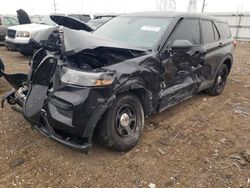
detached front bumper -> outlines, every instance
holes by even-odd
[[[115,97],[110,97],[104,96],[105,98],[99,96],[109,92],[105,89],[78,88],[70,86],[67,86],[53,93],[49,93],[42,109],[40,112],[39,122],[34,122],[33,120],[26,118],[28,122],[30,122],[31,126],[37,130],[44,135],[62,144],[80,151],[86,152],[92,147],[91,140],[92,136],[95,128],[98,122],[106,110],[109,108]],[[22,107],[30,104],[25,104],[26,97],[25,95],[26,89],[21,88],[17,91],[13,90],[11,92],[7,93],[4,100],[7,99],[8,103],[12,105],[17,104]]]
[[[68,84],[61,83],[58,71],[57,59],[55,59],[53,55],[47,53],[32,75],[25,76],[21,75],[10,75],[4,74],[5,79],[16,89],[9,93],[3,98],[3,104],[5,99],[9,104],[13,105],[17,104],[22,107],[23,116],[33,127],[46,136],[67,146],[83,151],[87,151],[91,146],[91,139],[95,128],[98,122],[104,113],[110,106],[115,98],[115,97],[112,91],[112,86],[100,87],[85,87],[75,86]],[[33,79],[25,85],[20,84],[30,79],[29,78]],[[35,56],[41,54],[43,54],[38,51]],[[32,67],[35,67],[34,61],[32,65]]]
[[[49,93],[44,106],[41,112],[40,116],[40,120],[38,124],[31,123],[35,128],[45,135],[63,144],[76,149],[83,151],[87,151],[91,146],[91,140],[94,129],[100,119],[109,106],[113,99],[113,97],[106,101],[107,96],[98,98],[103,93],[108,93],[106,91],[95,89],[67,86],[50,94]]]

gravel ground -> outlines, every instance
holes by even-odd
[[[235,53],[235,63],[224,93],[217,97],[212,97],[202,94],[147,119],[144,133],[138,146],[131,151],[126,153],[113,152],[99,146],[95,143],[88,155],[73,150],[57,143],[41,135],[37,131],[33,130],[20,114],[14,111],[7,105],[5,109],[0,109],[0,187],[69,187],[94,188],[99,187],[108,188],[117,187],[122,188],[155,187],[159,188],[176,187],[250,187],[250,66],[250,44],[239,44]],[[5,63],[7,73],[24,72],[28,71],[28,58],[18,53],[7,51],[4,47],[0,47],[0,56]],[[0,78],[0,96],[10,89],[5,80]]]

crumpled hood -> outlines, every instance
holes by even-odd
[[[31,22],[29,15],[22,9],[20,9],[16,11],[17,13],[17,17],[20,24],[30,24]]]
[[[51,20],[57,24],[61,26],[63,26],[71,29],[78,30],[83,30],[89,32],[95,31],[93,30],[95,29],[91,27],[91,26],[84,22],[69,16],[59,15],[50,15]]]
[[[145,50],[125,45],[125,44],[109,39],[84,31],[80,31],[71,29],[64,27],[55,26],[37,33],[33,36],[33,40],[42,47],[46,48],[47,49],[55,51],[61,51],[62,54],[66,56],[71,56],[80,52],[84,50],[92,50],[98,48],[105,48],[120,49],[137,52],[145,52]]]
[[[106,38],[93,34],[95,33],[90,33],[83,31],[72,30],[65,27],[63,31],[64,51],[66,55],[70,55],[76,53],[78,53],[86,49],[94,49],[100,47],[104,47],[115,48],[132,50],[139,51],[145,51],[145,50],[129,46],[119,42]]]

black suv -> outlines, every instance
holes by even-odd
[[[144,118],[155,112],[160,112],[193,96],[199,92],[204,91],[213,96],[221,94],[224,88],[233,63],[234,43],[227,23],[205,15],[154,12],[152,13],[138,13],[121,15],[108,22],[92,33],[56,26],[34,36],[34,41],[40,48],[33,57],[31,61],[31,69],[28,75],[20,74],[9,75],[1,71],[5,78],[15,89],[4,96],[3,101],[7,100],[9,104],[22,106],[23,115],[31,124],[35,128],[47,136],[59,142],[71,147],[86,151],[90,148],[92,135],[96,132],[96,138],[101,145],[121,151],[127,151],[135,146],[142,134],[144,126]],[[69,24],[61,18],[60,24],[65,26]]]

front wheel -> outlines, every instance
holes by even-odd
[[[142,134],[144,126],[144,115],[143,108],[139,99],[134,95],[129,93],[125,93],[118,96],[115,101],[110,108],[104,115],[104,117],[102,118],[97,130],[97,141],[102,145],[106,147],[125,152],[133,148],[138,142]]]
[[[206,92],[210,95],[215,96],[220,95],[223,91],[225,87],[227,79],[229,73],[228,68],[225,64],[222,64],[216,76],[216,78],[214,84],[211,88],[207,89]]]

